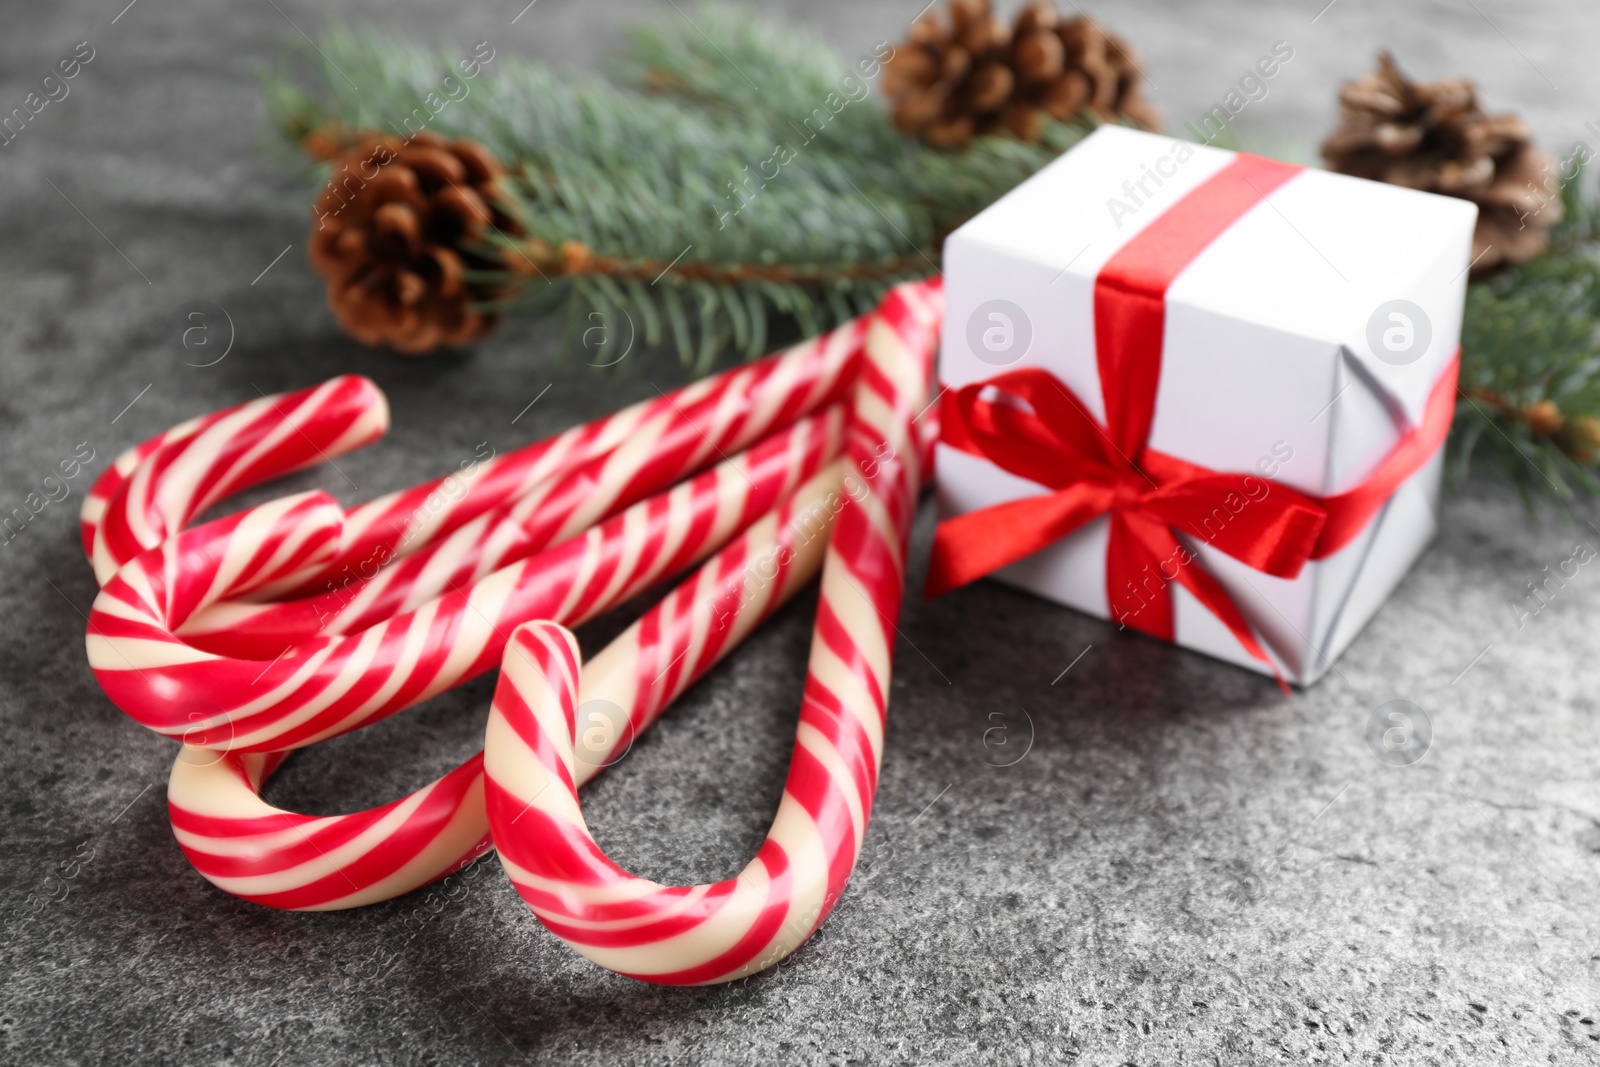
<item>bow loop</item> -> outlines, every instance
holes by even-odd
[[[1080,481],[1111,482],[1114,468],[1107,455],[1108,441],[1075,393],[1049,373],[1034,367],[1014,371],[946,393],[941,406],[941,426],[948,426],[948,444],[982,455],[1009,472],[1048,487],[1061,489]],[[985,401],[981,395],[992,388],[998,399]]]

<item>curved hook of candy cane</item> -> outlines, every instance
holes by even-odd
[[[277,549],[258,526],[223,520],[198,529],[205,551],[194,551],[193,530],[135,557],[104,585],[91,610],[87,643],[90,666],[110,699],[140,723],[176,739],[204,730],[217,750],[260,752],[302,747],[398,712],[497,665],[512,627],[535,617],[577,624],[696,562],[764,514],[826,462],[838,436],[821,433],[805,421],[782,433],[786,448],[749,450],[628,509],[574,538],[503,568],[470,586],[450,591],[411,612],[392,617],[357,634],[326,636],[284,647],[269,663],[211,654],[186,643],[177,631],[190,616],[224,596],[235,595],[254,562]],[[216,711],[195,718],[192,710],[206,706]],[[270,535],[287,539],[292,532],[273,529]]]
[[[187,420],[120,453],[95,480],[86,494],[79,513],[80,542],[86,559],[93,563],[95,540],[109,500],[117,493],[140,462],[163,445],[190,438],[209,416],[202,416]]]
[[[271,658],[287,645],[303,643],[318,636],[354,633],[421,605],[447,591],[477,582],[492,572],[578,534],[635,502],[703,469],[709,462],[746,448],[755,467],[793,451],[795,434],[824,436],[830,459],[842,441],[844,410],[836,403],[779,431],[747,414],[731,418],[720,395],[652,414],[619,446],[550,479],[523,496],[472,519],[442,540],[390,563],[386,556],[311,597],[274,602],[222,601],[189,620],[179,632],[186,641],[207,651],[246,658]]]
[[[90,489],[80,513],[80,525],[98,581],[104,584],[124,563],[180,531],[191,520],[226,497],[260,483],[349,452],[382,436],[389,427],[389,409],[381,390],[367,378],[349,374],[297,392],[263,397],[184,424],[119,456]]]
[[[123,451],[97,477],[86,494],[80,510],[80,538],[86,559],[93,563],[95,542],[109,504],[119,493],[141,465],[156,451],[191,440],[199,433],[239,414],[244,405],[236,406],[186,420]],[[269,403],[262,405],[260,401],[247,402],[260,408],[276,402],[291,409],[299,407],[311,392],[334,389],[336,396],[351,402],[359,409],[366,407],[370,400],[361,396],[363,389],[359,382],[377,389],[369,380],[355,376],[341,376],[305,390],[264,398]],[[242,429],[256,435],[255,440],[276,425],[270,420],[246,420]],[[158,520],[173,528],[164,516]]]
[[[188,743],[202,743],[195,738],[220,724],[200,721],[188,713],[205,701],[202,693],[188,699],[163,687],[157,672],[200,654],[176,641],[154,645],[147,641],[106,642],[105,635],[132,625],[136,632],[143,615],[132,607],[135,602],[177,624],[221,593],[245,594],[285,575],[328,559],[337,549],[343,525],[343,509],[325,493],[315,491],[284,497],[194,528],[138,556],[114,575],[111,584],[125,590],[123,598],[107,598],[104,588],[95,602],[86,639],[91,663],[108,653],[120,663],[131,684],[145,688],[144,700],[168,705],[173,721],[183,725],[172,735]]]
[[[338,910],[392,898],[460,869],[488,849],[489,829],[483,798],[482,753],[411,795],[371,810],[345,815],[311,816],[274,807],[261,798],[261,787],[286,754],[236,754],[186,746],[176,759],[169,782],[169,808],[175,835],[195,869],[220,889],[261,905],[296,910]],[[841,468],[832,463],[706,562],[584,668],[582,688],[591,697],[582,711],[574,778],[579,786],[621,758],[672,701],[742,641],[747,634],[816,574],[838,505]]]
[[[187,745],[180,752],[169,777],[168,802],[173,833],[195,870],[223,891],[261,905],[288,910],[319,911],[347,909],[391,899],[459,870],[487,851],[489,841],[484,813],[481,753],[425,787],[385,805],[350,814],[315,816],[278,809],[260,797],[266,781],[289,753],[227,754]]]
[[[914,420],[925,399],[931,352],[924,303],[913,292],[888,302],[868,339],[865,364],[853,403],[844,498],[827,549],[804,702],[783,798],[762,850],[738,876],[710,885],[670,887],[627,873],[607,856],[589,834],[577,796],[575,750],[579,737],[580,675],[577,643],[569,631],[551,622],[520,625],[507,648],[485,739],[486,802],[494,842],[509,876],[540,922],[584,956],[618,973],[666,985],[728,982],[776,963],[806,940],[837,903],[858,857],[874,795],[882,749],[894,632],[902,595],[905,553],[919,477]]]
[[[490,510],[526,496],[566,468],[606,454],[639,434],[642,426],[666,420],[693,422],[706,438],[704,452],[731,451],[838,399],[850,383],[866,326],[866,316],[789,349],[502,455],[465,461],[461,470],[350,508],[339,552],[313,572],[287,576],[256,592],[264,598],[311,591],[331,573],[399,559],[434,542]],[[322,459],[330,459],[379,437],[388,426],[387,402],[370,380],[347,375],[299,392],[266,397],[187,422],[122,453],[91,487],[80,514],[80,535],[101,584],[137,553],[152,547],[231,493]]]

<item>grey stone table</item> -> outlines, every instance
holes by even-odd
[[[302,0],[76,0],[48,6],[7,2],[0,40],[0,114],[85,40],[95,52],[64,100],[49,105],[0,155],[0,511],[9,512],[82,445],[95,459],[0,552],[0,841],[0,1059],[10,1063],[654,1063],[677,1062],[1482,1063],[1589,1062],[1600,1048],[1595,896],[1600,857],[1595,632],[1600,572],[1586,566],[1541,613],[1518,624],[1526,586],[1600,531],[1529,518],[1501,489],[1470,485],[1447,502],[1440,540],[1322,684],[1284,700],[1269,681],[988,584],[906,610],[878,805],[857,882],[820,936],[780,970],[729,988],[669,991],[610,976],[570,953],[534,922],[492,861],[411,897],[346,914],[288,915],[237,902],[196,877],[173,844],[161,800],[172,747],[126,720],[98,691],[82,655],[83,617],[96,589],[76,545],[75,513],[90,478],[121,448],[194,414],[347,370],[372,375],[392,398],[395,429],[383,443],[291,481],[355,501],[445,469],[486,439],[502,450],[682,380],[671,359],[637,359],[607,379],[568,359],[539,323],[516,322],[472,355],[410,362],[366,351],[338,335],[302,254],[305,191],[269,149],[254,69],[326,22],[325,6]],[[1239,121],[1252,143],[1309,144],[1330,122],[1332,87],[1388,43],[1420,74],[1474,73],[1495,102],[1522,110],[1558,149],[1600,117],[1600,11],[1584,0],[1306,0],[1283,4],[1138,0],[1100,10],[1146,52],[1159,100],[1177,123],[1206,110],[1275,39],[1293,42],[1297,58]],[[812,603],[803,599],[703,683],[590,792],[587,811],[602,843],[631,868],[662,880],[724,878],[754,851],[778,799],[804,662]],[[373,729],[296,757],[270,791],[278,804],[326,812],[376,804],[442,772],[478,745],[492,683],[484,679]],[[347,0],[339,8],[415,36],[526,51],[590,66],[639,15],[680,17],[675,4],[543,2],[515,20],[522,1]],[[790,2],[788,11],[846,49],[894,36],[916,2]],[[1421,762],[1397,768],[1376,760],[1365,739],[1373,709],[1399,697],[1426,708],[1434,740]],[[207,300],[228,310],[237,333],[229,358],[209,368],[186,367],[176,339],[185,312]],[[1022,760],[1004,768],[983,735],[1001,721]],[[915,541],[921,567],[931,524],[925,514]],[[583,633],[592,648],[616,623]]]

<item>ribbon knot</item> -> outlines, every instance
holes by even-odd
[[[1146,473],[1130,465],[1119,470],[1113,489],[1112,510],[1121,511],[1137,511],[1143,508],[1151,494],[1157,487]]]

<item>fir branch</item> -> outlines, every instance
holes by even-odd
[[[1463,331],[1461,395],[1451,441],[1456,472],[1464,474],[1481,452],[1493,458],[1493,467],[1513,484],[1531,508],[1541,498],[1564,506],[1583,494],[1600,493],[1596,461],[1600,456],[1600,202],[1589,174],[1580,173],[1560,188],[1564,219],[1550,230],[1550,252],[1509,272],[1469,289]]]
[[[878,100],[866,98],[881,69],[899,46],[878,41],[850,62],[842,59],[819,37],[803,29],[758,22],[741,10],[712,5],[693,15],[635,29],[630,47],[615,66],[620,76],[643,90],[677,98],[730,115],[752,115],[777,132],[780,138],[803,143],[805,151],[844,161],[860,188],[900,201],[922,205],[935,219],[940,238],[1076,143],[1097,123],[1091,112],[1072,124],[1048,121],[1038,143],[1026,143],[1007,136],[983,137],[961,152],[940,151],[902,133],[890,122]]]
[[[564,74],[532,59],[498,54],[476,79],[462,79],[457,56],[416,47],[381,33],[338,28],[303,53],[313,87],[308,91],[282,71],[265,79],[269,110],[283,134],[298,143],[425,129],[446,137],[479,140],[514,171],[505,196],[524,233],[492,236],[505,264],[511,305],[562,306],[579,335],[592,321],[632,322],[648,345],[670,339],[683,359],[703,368],[724,348],[759,356],[773,318],[784,318],[810,334],[870,308],[895,281],[935,273],[943,236],[1078,140],[1088,124],[1054,124],[1038,145],[992,136],[959,153],[938,152],[896,130],[870,89],[888,45],[851,63],[806,34],[726,8],[705,8],[640,32],[619,66],[637,87]],[[447,101],[440,93],[446,76],[466,95]]]

